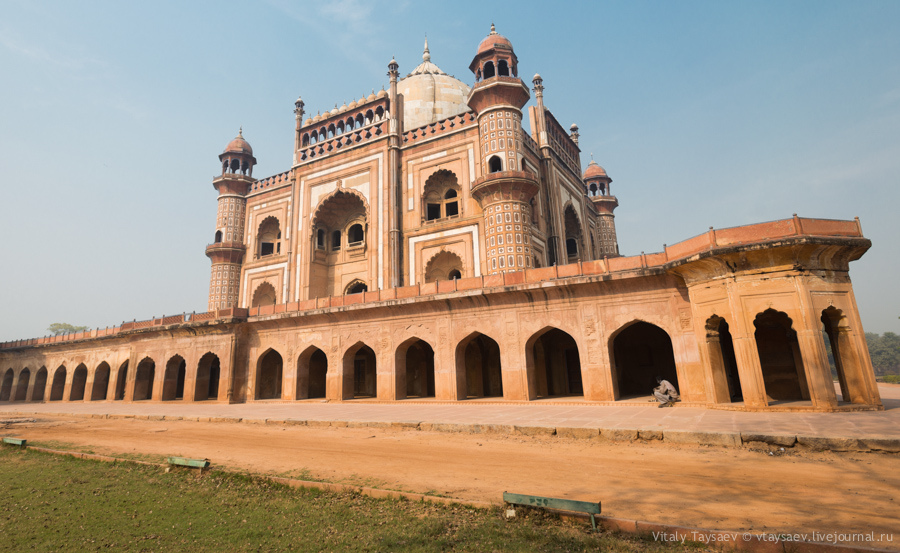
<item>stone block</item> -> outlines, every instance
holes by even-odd
[[[639,439],[647,441],[658,440],[663,440],[663,431],[658,429],[654,430],[647,429],[643,430],[638,430],[638,435]]]
[[[512,435],[515,431],[515,427],[512,425],[488,424],[473,425],[478,428],[478,433],[490,434]]]
[[[410,429],[410,430],[418,428],[420,423],[413,421],[394,421],[390,423],[391,428],[404,429]]]
[[[750,433],[741,433],[741,439],[744,444],[755,442],[759,442],[775,446],[786,447],[793,447],[797,441],[797,437],[793,435],[770,434]]]
[[[556,427],[556,436],[563,438],[588,439],[599,438],[600,434],[600,430],[597,428],[588,428],[566,427]]]
[[[726,432],[675,431],[666,430],[664,433],[664,441],[669,443],[684,444],[690,444],[714,446],[729,447],[741,447],[742,443],[740,433]]]
[[[638,431],[634,429],[602,429],[600,432],[601,437],[614,441],[632,441],[638,439]]]
[[[818,451],[862,451],[866,449],[857,438],[839,437],[798,436],[797,437],[797,443],[802,446]]]
[[[284,426],[305,426],[307,425],[307,421],[305,420],[288,419],[283,421]]]
[[[873,451],[900,452],[900,438],[878,437],[870,437],[866,438],[860,438],[859,441],[862,446]]]
[[[531,436],[553,436],[556,432],[556,427],[530,426],[515,426],[514,430],[516,434]]]
[[[331,427],[331,421],[311,420],[306,421],[306,426],[311,427]]]

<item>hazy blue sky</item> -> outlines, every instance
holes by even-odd
[[[387,85],[387,62],[395,55],[403,75],[419,63],[426,32],[435,64],[471,84],[468,65],[492,21],[514,44],[523,78],[542,73],[546,103],[564,125],[579,124],[585,166],[591,152],[614,180],[620,248],[625,255],[655,251],[708,229],[790,217],[861,218],[863,230],[875,245],[850,271],[866,331],[900,331],[900,248],[897,241],[900,155],[900,2],[758,2],[440,2],[167,2],[1,0],[0,5],[0,179],[2,183],[0,301],[0,340],[40,336],[53,321],[102,327],[130,319],[206,310],[210,262],[203,253],[215,230],[216,194],[210,181],[220,169],[217,156],[242,125],[259,162],[253,174],[261,178],[290,168],[294,101],[300,94],[313,114]]]

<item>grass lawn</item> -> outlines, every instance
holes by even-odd
[[[360,495],[293,489],[253,477],[214,472],[198,477],[196,471],[176,470],[166,474],[163,469],[124,463],[104,463],[0,446],[0,548],[9,551],[90,551],[111,549],[117,551],[428,551],[649,551],[669,549],[662,544],[629,537],[590,534],[590,524],[570,524],[535,510],[510,522],[504,520],[499,509],[487,510],[405,501],[375,499]]]

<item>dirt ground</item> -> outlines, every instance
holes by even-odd
[[[214,465],[254,472],[472,499],[499,503],[504,491],[602,502],[604,515],[682,526],[753,532],[842,533],[874,532],[874,541],[855,544],[900,550],[900,455],[871,453],[817,453],[788,450],[775,452],[643,443],[628,444],[547,437],[497,436],[370,428],[327,428],[179,421],[158,421],[39,416],[35,422],[7,425],[4,434],[26,436],[30,442],[60,442],[102,454],[173,455],[210,459]]]

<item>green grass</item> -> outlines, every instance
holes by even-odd
[[[887,383],[900,383],[900,375],[886,375],[882,377],[882,380]]]
[[[504,520],[499,509],[488,510],[406,501],[375,499],[353,493],[343,494],[288,488],[263,479],[213,471],[199,477],[197,471],[177,470],[165,474],[163,469],[126,463],[105,463],[12,448],[0,448],[0,529],[4,550],[15,551],[192,551],[450,551],[660,551],[668,548],[662,544],[606,534],[591,534],[589,524],[564,522],[543,512],[531,511],[511,522]]]

